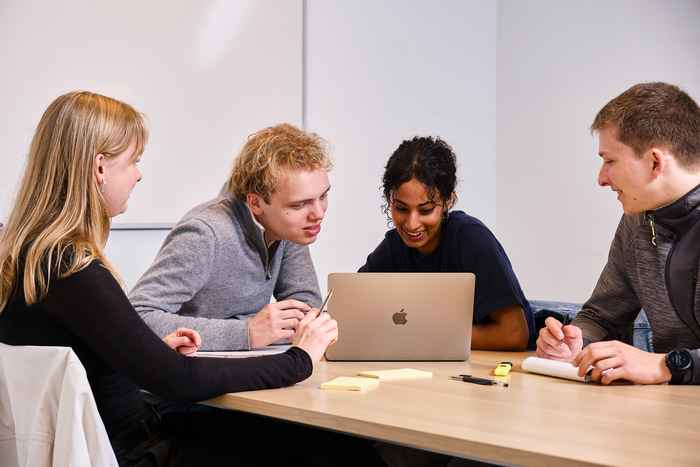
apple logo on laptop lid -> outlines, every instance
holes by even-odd
[[[394,324],[399,325],[403,325],[407,324],[407,314],[404,310],[403,308],[398,312],[393,314],[392,317]]]

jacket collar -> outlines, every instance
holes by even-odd
[[[245,236],[252,245],[260,252],[261,256],[267,258],[268,254],[268,249],[265,243],[263,231],[258,225],[246,203],[238,199],[235,196],[229,195],[229,202],[231,203],[233,216],[242,228]]]
[[[679,199],[671,204],[655,210],[647,212],[647,215],[653,215],[654,220],[678,235],[682,235],[700,220],[700,184]]]

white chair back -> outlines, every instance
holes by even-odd
[[[0,343],[0,466],[6,467],[103,466],[118,466],[103,423],[99,415],[84,368],[72,349],[65,347],[11,346]]]

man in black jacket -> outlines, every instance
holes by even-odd
[[[570,361],[578,367],[581,377],[590,370],[591,378],[606,385],[620,378],[641,384],[700,384],[700,289],[698,285],[698,266],[700,258],[700,110],[696,102],[678,87],[664,83],[643,83],[635,85],[605,105],[596,117],[590,129],[599,137],[599,153],[603,163],[597,178],[600,186],[608,186],[616,193],[624,212],[611,246],[608,261],[591,296],[571,325],[564,325],[553,318],[548,318],[537,342],[537,354],[542,357]],[[646,311],[652,331],[655,353],[649,353],[612,339],[632,323],[642,307]]]

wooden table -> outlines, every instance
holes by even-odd
[[[216,407],[239,410],[462,457],[509,464],[540,466],[595,465],[680,466],[700,466],[700,387],[618,385],[606,387],[524,373],[519,364],[530,354],[475,351],[469,362],[321,362],[308,380],[289,388],[226,394],[206,402]],[[408,367],[433,371],[433,379],[381,383],[377,388],[364,393],[320,390],[320,384],[337,376],[351,376],[361,370],[397,368]],[[478,376],[489,376],[496,363],[502,360],[512,361],[515,366],[509,377],[509,387],[485,386],[450,380],[449,375],[468,373]]]

